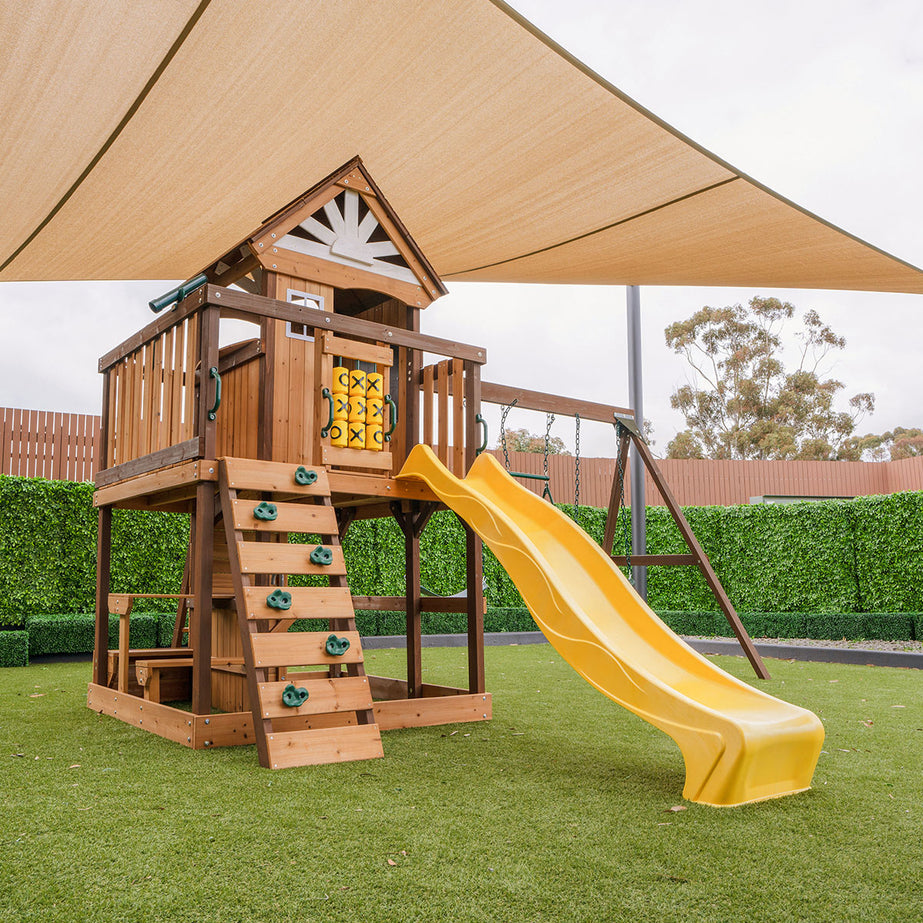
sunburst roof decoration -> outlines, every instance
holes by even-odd
[[[204,270],[211,281],[223,284],[247,283],[262,269],[318,281],[343,289],[368,289],[387,294],[415,307],[424,307],[448,291],[369,175],[358,156],[267,220],[248,238]]]

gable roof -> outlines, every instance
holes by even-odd
[[[280,201],[295,199],[307,177],[324,175],[359,151],[443,279],[614,284],[747,285],[923,293],[923,271],[806,212],[680,134],[564,51],[500,0],[379,0],[342,0],[305,7],[301,0],[275,0],[254,17],[250,4],[221,0],[175,0],[161,7],[110,0],[105,17],[86,4],[45,0],[19,18],[17,4],[1,7],[9,66],[0,75],[6,129],[0,136],[0,215],[0,279],[182,279],[241,239]]]
[[[266,220],[254,231],[204,270],[210,281],[227,283],[258,267],[295,276],[327,281],[339,288],[364,288],[385,293],[414,306],[424,307],[448,291],[357,155]]]

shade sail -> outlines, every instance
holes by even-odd
[[[771,192],[672,129],[563,52],[501,3],[490,0],[315,0],[280,0],[257,6],[246,0],[166,0],[155,5],[118,0],[79,4],[61,0],[7,0],[0,15],[0,84],[4,129],[0,136],[0,280],[186,279],[241,239],[265,218],[358,153],[440,276],[448,280],[622,284],[750,285],[923,293],[923,272],[839,230]]]

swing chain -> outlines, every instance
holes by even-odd
[[[555,419],[555,413],[546,413],[546,429],[544,437],[543,475],[548,478],[548,467],[550,447],[550,437],[551,429]]]
[[[575,413],[575,483],[574,506],[574,520],[579,526],[579,509],[580,487],[580,418],[579,413]]]
[[[501,413],[500,424],[500,438],[504,459],[505,470],[510,471],[510,463],[506,435],[506,420],[509,413],[513,406],[518,402],[518,398],[514,398],[509,404],[504,406]]]
[[[615,426],[617,439],[616,456],[619,486],[619,509],[621,513],[625,510],[624,477],[621,448],[623,425],[620,421],[616,420]],[[633,584],[633,569],[631,561],[631,554],[632,548],[630,527],[626,516],[622,515],[622,528],[624,539],[626,562],[629,573],[629,579]]]

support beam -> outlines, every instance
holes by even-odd
[[[628,349],[629,403],[634,410],[636,424],[639,432],[644,433],[643,397],[641,351],[640,290],[637,285],[627,286],[627,319]],[[646,519],[644,465],[636,445],[632,445],[630,461],[630,478],[632,554],[639,556],[646,554]],[[642,598],[647,600],[647,567],[637,565],[633,570],[635,589]]]

